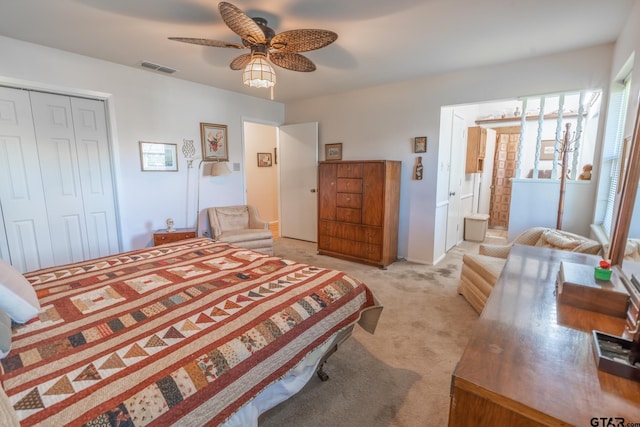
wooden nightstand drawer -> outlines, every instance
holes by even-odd
[[[154,233],[153,238],[154,242],[154,246],[178,241],[196,237],[195,229],[182,228],[182,229],[179,228],[172,232],[168,232],[165,230],[159,230]]]

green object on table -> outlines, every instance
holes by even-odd
[[[607,281],[611,279],[612,270],[610,269],[606,269],[599,267],[595,267],[594,276],[595,274],[595,279],[600,280],[605,280]]]

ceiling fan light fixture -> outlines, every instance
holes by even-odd
[[[266,88],[275,86],[276,82],[276,75],[274,70],[267,60],[265,55],[261,53],[255,53],[252,57],[251,61],[248,63],[243,72],[243,83],[249,87]]]

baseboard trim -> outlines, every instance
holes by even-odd
[[[406,261],[419,264],[432,266],[433,264],[427,261],[418,259],[408,258],[409,257],[405,258]]]

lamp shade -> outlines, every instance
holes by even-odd
[[[243,83],[248,86],[253,87],[264,88],[273,87],[276,83],[276,78],[275,71],[266,59],[265,55],[256,52],[249,63],[245,68],[243,74]]]
[[[218,176],[227,175],[232,173],[227,164],[227,162],[213,162],[211,168],[210,175],[213,176]]]

